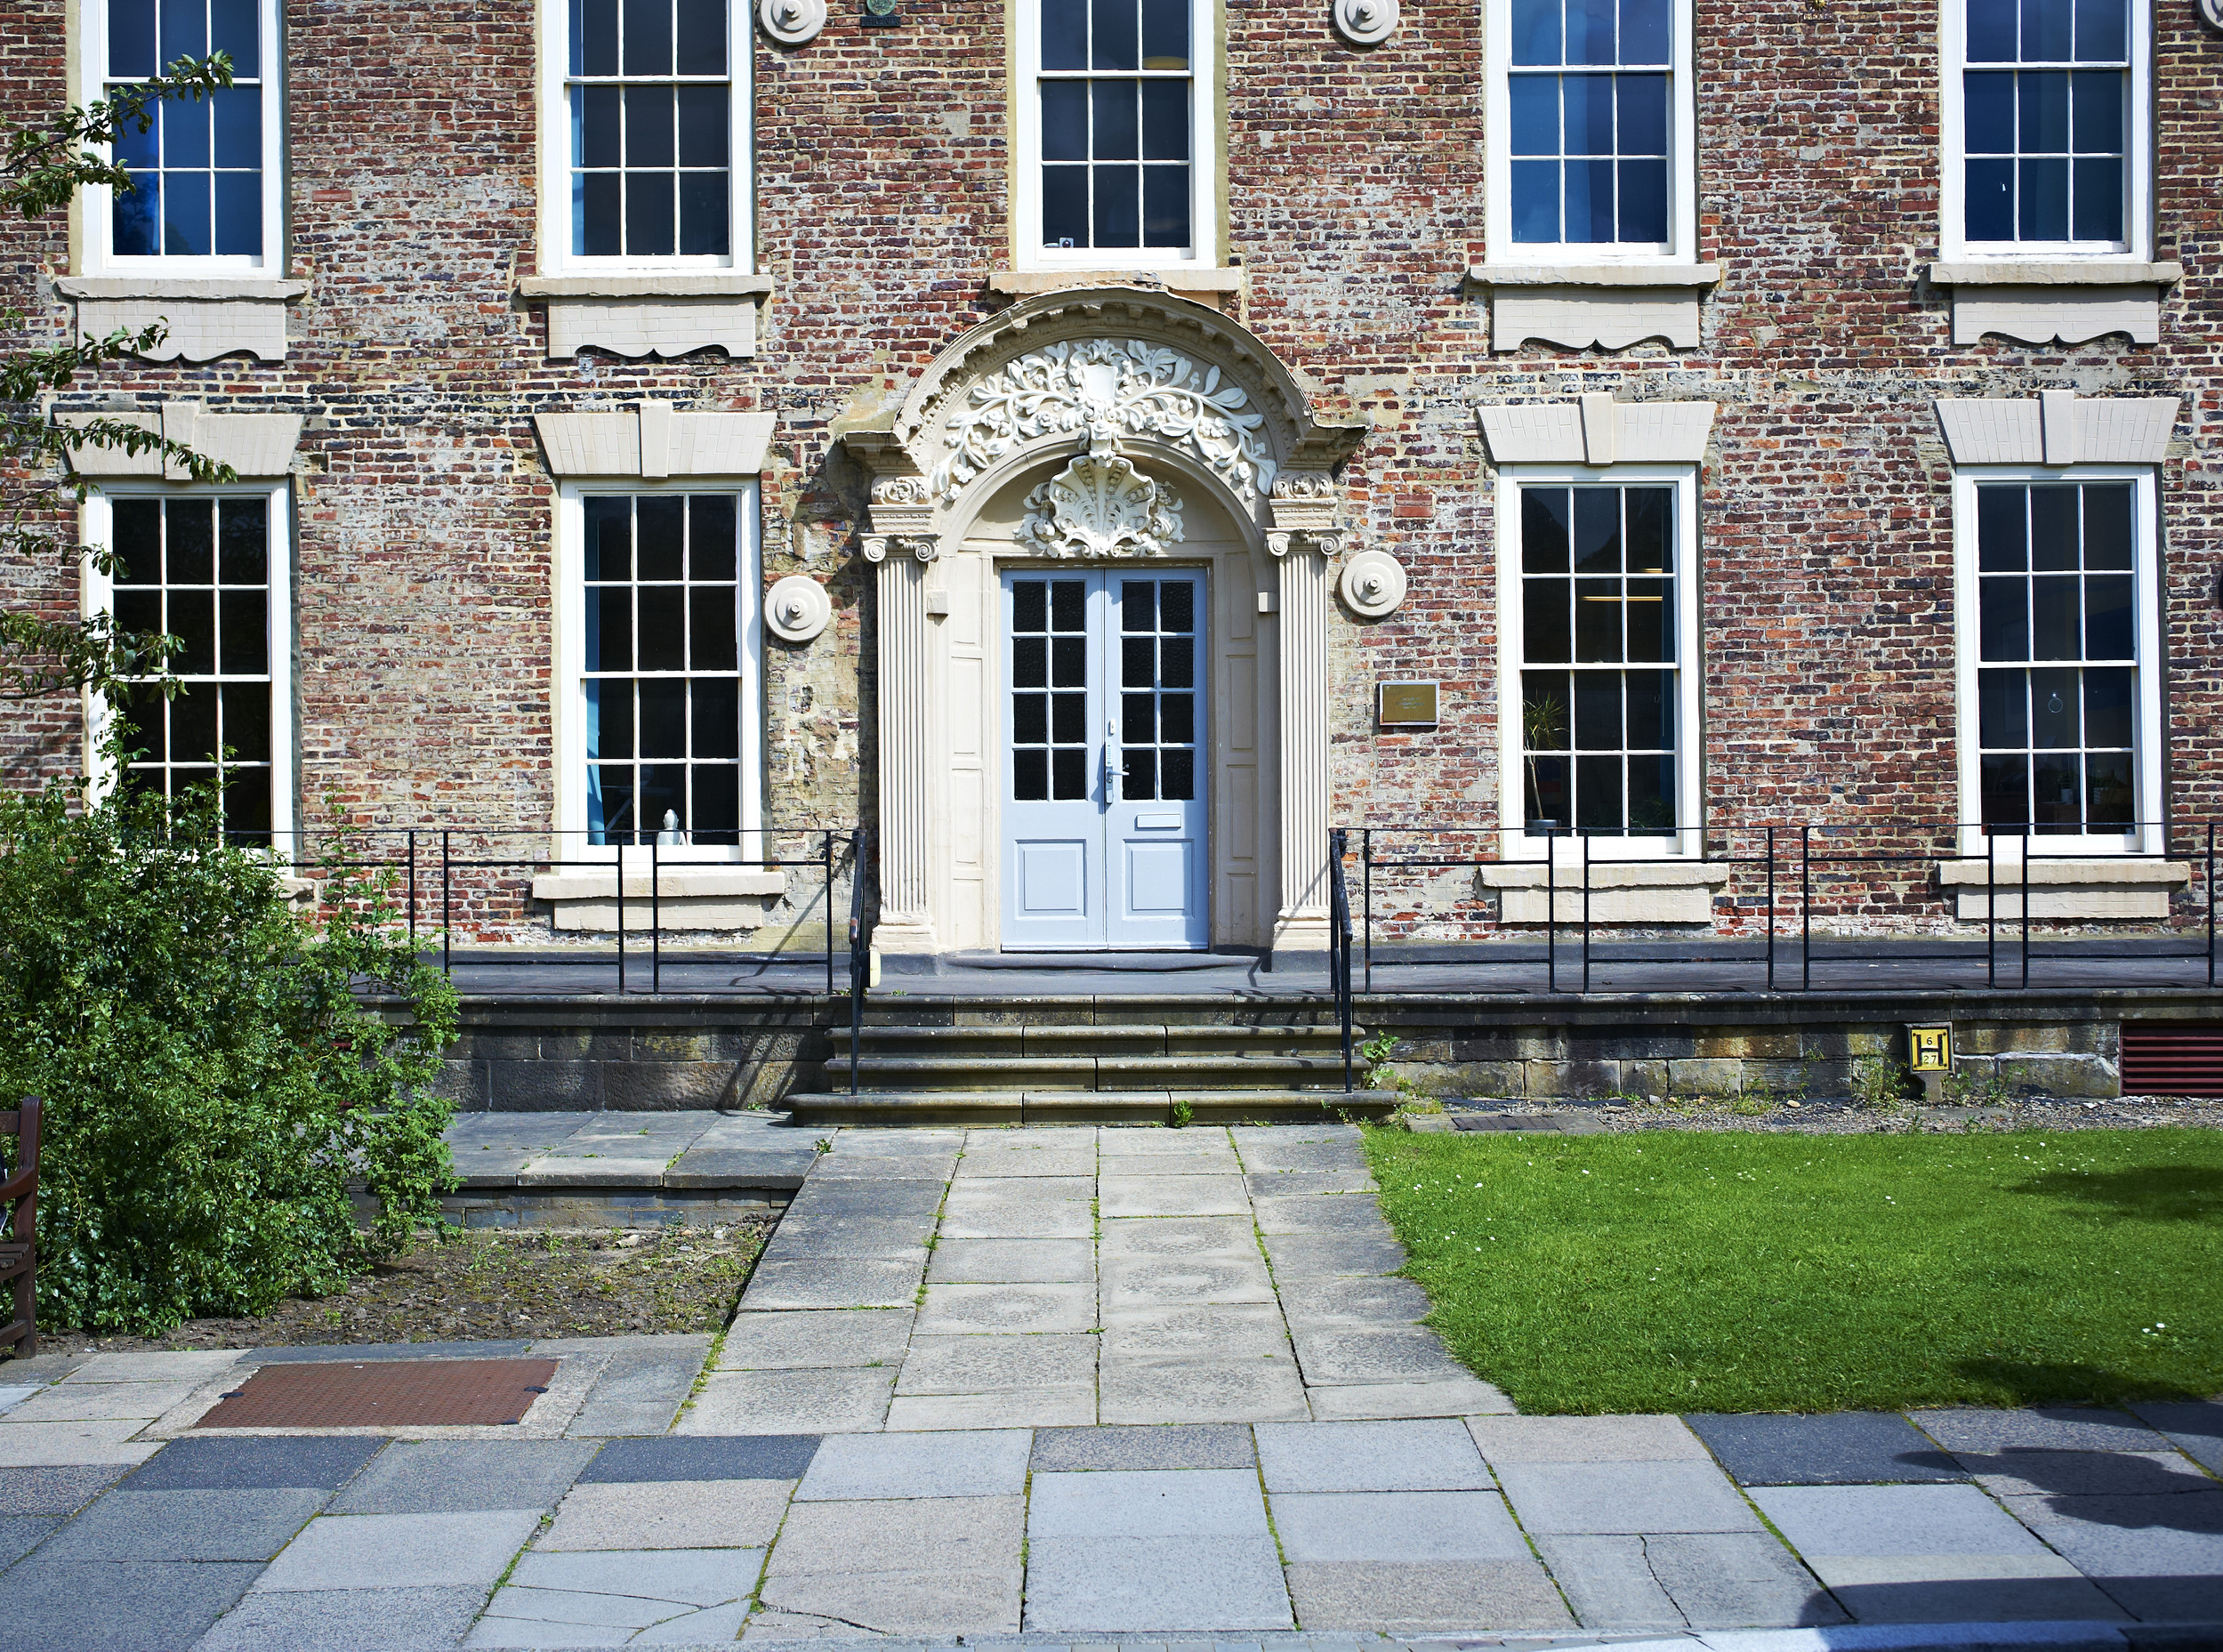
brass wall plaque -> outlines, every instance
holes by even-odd
[[[1438,683],[1430,682],[1380,682],[1378,720],[1382,728],[1435,727],[1438,723]]]
[[[1910,1068],[1916,1073],[1950,1071],[1952,1068],[1952,1041],[1950,1027],[1910,1027]]]

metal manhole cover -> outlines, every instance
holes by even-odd
[[[558,1366],[554,1359],[430,1359],[421,1360],[287,1364],[262,1366],[193,1425],[201,1429],[502,1425],[518,1423],[546,1388]]]

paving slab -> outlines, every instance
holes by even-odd
[[[2223,1609],[2223,1487],[2209,1480],[2204,1488],[2181,1493],[2135,1495],[2010,1495],[2003,1499],[2008,1509],[2050,1546],[2090,1577],[2098,1578],[2109,1594],[2139,1618],[2215,1619]]]
[[[5,1414],[5,1425],[134,1418],[150,1422],[188,1398],[199,1384],[198,1381],[82,1383],[59,1383],[33,1392],[31,1397],[12,1406]]]
[[[1253,1251],[1249,1254],[1106,1261],[1099,1294],[1106,1310],[1205,1303],[1274,1303],[1274,1287],[1262,1259]]]
[[[1153,1153],[1100,1154],[1098,1163],[1098,1174],[1106,1179],[1131,1180],[1153,1177],[1241,1176],[1242,1165],[1230,1148],[1223,1145]]]
[[[132,1471],[126,1464],[0,1468],[0,1516],[68,1516]]]
[[[1399,1383],[1331,1385],[1306,1390],[1314,1417],[1323,1422],[1363,1419],[1470,1417],[1488,1414],[1511,1414],[1515,1407],[1502,1390],[1470,1377]]]
[[[50,1564],[35,1556],[0,1575],[0,1652],[174,1652],[193,1643],[250,1586],[259,1568],[254,1563],[109,1561]]]
[[[1283,1311],[1293,1329],[1416,1325],[1433,1309],[1422,1287],[1412,1281],[1397,1277],[1345,1277],[1321,1278],[1292,1278],[1282,1283],[1279,1293]]]
[[[324,1504],[328,1493],[302,1489],[197,1490],[187,1491],[115,1491],[95,1502],[46,1543],[44,1557],[54,1561],[266,1561],[273,1559]]]
[[[1019,1285],[929,1285],[914,1326],[914,1336],[975,1333],[1049,1332],[1087,1333],[1098,1326],[1096,1288],[1084,1284]]]
[[[1889,1482],[1945,1482],[1968,1479],[1968,1471],[1897,1412],[1844,1412],[1808,1415],[1693,1414],[1683,1418],[1738,1482],[1747,1485],[1847,1484]]]
[[[821,1442],[816,1435],[767,1435],[616,1440],[604,1447],[578,1478],[581,1484],[611,1483],[694,1482],[721,1479],[798,1480],[807,1471]]]
[[[1491,1464],[1523,1527],[1532,1533],[1631,1534],[1733,1532],[1762,1530],[1752,1511],[1720,1470],[1710,1462],[1512,1463],[1491,1459]]]
[[[143,1462],[158,1449],[159,1442],[133,1440],[131,1437],[149,1426],[147,1420],[135,1418],[64,1422],[20,1422],[0,1418],[0,1467],[27,1467],[83,1464],[133,1464]]]
[[[0,1570],[13,1565],[63,1524],[60,1516],[0,1515]]]
[[[1502,1416],[1474,1419],[1468,1427],[1486,1460],[1494,1467],[1510,1463],[1707,1461],[1705,1447],[1679,1417],[1668,1414],[1631,1414],[1610,1416]]]
[[[1020,1496],[826,1502],[794,1505],[770,1558],[759,1593],[769,1614],[818,1621],[793,1626],[810,1633],[1010,1634],[1019,1630],[1024,1508]]]
[[[720,1350],[716,1369],[797,1369],[858,1366],[900,1362],[907,1344],[915,1310],[906,1308],[782,1312],[761,1311],[737,1316]]]
[[[914,1339],[902,1365],[896,1389],[897,1395],[967,1395],[1023,1391],[1042,1387],[1094,1383],[1098,1338],[1090,1334],[1010,1334],[922,1335]]]
[[[2129,1412],[2102,1407],[2041,1407],[2002,1410],[1963,1408],[1915,1410],[1908,1414],[1914,1424],[1949,1452],[1991,1454],[2018,1447],[2103,1451],[2109,1450],[2147,1451],[2164,1448],[2167,1442]]]
[[[1537,1534],[1534,1537],[1534,1545],[1582,1626],[1587,1630],[1626,1633],[1647,1631],[1680,1632],[1687,1622],[1648,1564],[1647,1538],[1633,1535],[1580,1535]]]
[[[1093,1236],[1093,1179],[1073,1179],[1010,1181],[986,1179],[953,1186],[938,1232],[946,1238],[1016,1238],[1084,1239]]]
[[[1092,1632],[1129,1637],[1151,1633],[1288,1630],[1294,1627],[1286,1589],[1271,1537],[1262,1535],[1212,1538],[1155,1536],[1029,1538],[1026,1626],[1029,1632]]]
[[[1333,1235],[1340,1237],[1391,1239],[1390,1230],[1371,1193],[1343,1195],[1292,1195],[1259,1197],[1251,1201],[1259,1230],[1265,1235]]]
[[[2070,1499],[2094,1495],[2126,1496],[2223,1492],[2215,1480],[2179,1452],[2097,1452],[2011,1449],[1993,1455],[1956,1454],[1957,1461],[1995,1496],[2057,1495]]]
[[[898,1368],[897,1367],[713,1372],[707,1376],[689,1408],[678,1420],[675,1431],[681,1435],[842,1433],[880,1429],[885,1416]]]
[[[1103,1266],[1116,1261],[1172,1259],[1196,1256],[1236,1256],[1256,1258],[1260,1253],[1257,1237],[1247,1216],[1107,1219],[1102,1224],[1097,1249]]]
[[[1528,1546],[1507,1511],[1504,1499],[1494,1491],[1398,1491],[1275,1494],[1270,1503],[1284,1556],[1290,1563],[1494,1560],[1527,1559]]]
[[[1106,1218],[1145,1218],[1193,1216],[1241,1216],[1248,1213],[1252,1205],[1241,1175],[1198,1173],[1178,1175],[1148,1173],[1136,1176],[1103,1175],[1099,1180],[1099,1213]]]
[[[1083,1426],[1095,1421],[1098,1399],[1093,1382],[1042,1385],[1029,1390],[958,1395],[897,1395],[890,1404],[885,1426],[890,1430],[962,1430]]]
[[[1211,1359],[1201,1358],[1120,1358],[1107,1348],[1099,1362],[1098,1385],[1099,1421],[1107,1423],[1309,1421],[1312,1414],[1294,1362],[1285,1356]]]
[[[574,1487],[557,1507],[552,1525],[533,1543],[535,1551],[644,1550],[763,1549],[776,1535],[794,1482],[761,1479],[712,1479],[708,1480],[592,1484]]]
[[[194,1646],[194,1652],[368,1652],[375,1648],[407,1648],[410,1652],[459,1644],[484,1603],[483,1591],[474,1587],[392,1588],[249,1593]]]
[[[969,1147],[957,1164],[954,1181],[958,1186],[977,1180],[1038,1177],[1077,1177],[1095,1175],[1099,1169],[1093,1148],[1035,1149],[1031,1151],[990,1152]]]
[[[1105,1310],[1102,1361],[1195,1357],[1232,1359],[1272,1357],[1285,1360],[1292,1358],[1289,1340],[1277,1308],[1269,1303]]]
[[[1434,1420],[1260,1424],[1254,1431],[1262,1482],[1269,1494],[1488,1490],[1495,1485],[1462,1422]]]
[[[947,1239],[938,1244],[932,1253],[926,1276],[928,1283],[1014,1284],[1094,1283],[1096,1277],[1095,1248],[1088,1240],[983,1239]]]
[[[1238,1424],[1173,1425],[1040,1429],[1034,1433],[1031,1463],[1035,1472],[1136,1470],[1251,1469],[1259,1462],[1251,1430]]]
[[[325,1516],[313,1519],[254,1584],[257,1592],[427,1586],[490,1587],[537,1527],[541,1512],[536,1509],[429,1514]]]
[[[740,1306],[744,1314],[754,1311],[864,1308],[910,1308],[923,1275],[923,1264],[881,1258],[816,1261],[759,1261]]]
[[[327,1505],[331,1513],[383,1513],[458,1512],[481,1509],[552,1508],[595,1455],[593,1444],[555,1440],[494,1441],[439,1439],[394,1442]]]
[[[1538,1547],[1585,1628],[1615,1633],[1650,1630],[1773,1628],[1842,1624],[1848,1618],[1808,1571],[1771,1535],[1761,1533],[1590,1536],[1549,1535],[1537,1537]]]
[[[1038,1471],[1032,1479],[1028,1523],[1029,1543],[1050,1538],[1266,1535],[1269,1527],[1256,1474],[1244,1470],[1199,1470],[1192,1471],[1111,1471],[1090,1472]]]
[[[1471,1374],[1446,1351],[1434,1331],[1422,1326],[1350,1328],[1293,1328],[1294,1350],[1308,1386],[1354,1383],[1391,1383],[1470,1380]]]
[[[762,1551],[706,1549],[589,1555],[528,1554],[490,1604],[466,1646],[707,1644],[734,1640],[746,1617],[748,1600],[761,1568]]]
[[[334,1491],[350,1482],[388,1443],[383,1438],[364,1436],[210,1438],[187,1437],[169,1442],[156,1456],[122,1483],[122,1489],[133,1492],[206,1489],[299,1488]]]
[[[669,1429],[689,1396],[710,1351],[712,1338],[702,1335],[656,1339],[653,1345],[625,1347],[612,1351],[564,1431],[576,1440],[627,1435],[658,1436]]]
[[[2127,1408],[2150,1426],[2164,1433],[2171,1442],[2211,1471],[2223,1476],[2223,1402],[2149,1402],[2132,1405]]]
[[[1277,1283],[1296,1278],[1389,1275],[1404,1266],[1407,1258],[1401,1245],[1389,1234],[1348,1233],[1279,1233],[1268,1231],[1262,1241]]]
[[[795,1496],[798,1503],[840,1500],[971,1498],[1019,1495],[1026,1489],[1030,1439],[1023,1429],[914,1437],[895,1434],[828,1438],[822,1444]]]
[[[1299,1620],[1308,1631],[1346,1629],[1394,1637],[1498,1631],[1559,1632],[1575,1628],[1575,1622],[1542,1567],[1525,1555],[1517,1559],[1440,1562],[1291,1563],[1286,1569],[1287,1586]]]
[[[843,1214],[798,1214],[792,1212],[782,1220],[776,1239],[764,1254],[768,1261],[787,1263],[827,1261],[885,1260],[925,1266],[929,1241],[935,1229],[932,1215],[912,1217]]]
[[[228,1370],[243,1358],[243,1350],[178,1350],[139,1353],[107,1353],[95,1355],[60,1379],[66,1384],[166,1382],[200,1382]]]

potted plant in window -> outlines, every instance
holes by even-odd
[[[1540,749],[1557,749],[1564,737],[1565,708],[1556,694],[1548,691],[1523,700],[1522,715],[1525,761],[1527,768],[1529,810],[1540,810],[1543,805],[1538,756]],[[1525,825],[1528,835],[1551,835],[1561,827],[1559,820],[1532,814]]]

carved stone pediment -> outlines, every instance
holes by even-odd
[[[1183,538],[1180,498],[1169,487],[1138,472],[1132,462],[1119,454],[1107,431],[1094,432],[1089,448],[1027,496],[1028,514],[1015,536],[1027,550],[1059,557],[1102,558],[1124,555],[1161,555]]]

